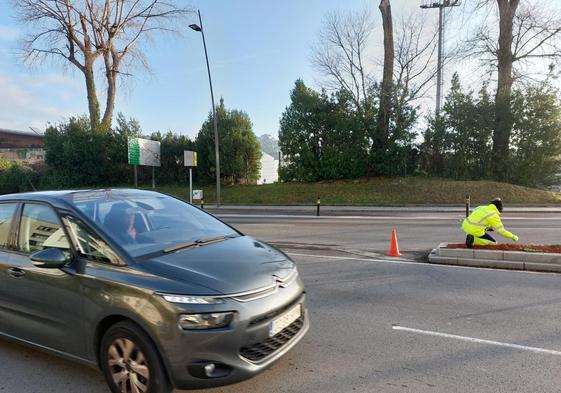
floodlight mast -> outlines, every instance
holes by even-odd
[[[440,0],[436,1],[432,0],[422,0],[421,8],[425,9],[438,8],[439,10],[438,46],[437,83],[436,101],[435,118],[440,116],[443,80],[442,75],[443,63],[442,54],[443,50],[444,34],[443,28],[444,20],[444,8],[453,7],[461,5],[461,0]]]

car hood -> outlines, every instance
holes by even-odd
[[[235,294],[253,290],[273,284],[277,278],[283,279],[289,276],[294,268],[294,263],[285,255],[281,252],[264,243],[247,236],[241,236],[222,241],[155,257],[138,263],[143,270],[163,278],[182,283],[206,287],[210,290],[209,294],[216,292],[223,294]]]

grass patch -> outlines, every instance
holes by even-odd
[[[266,185],[238,185],[222,187],[222,204],[313,204],[320,195],[322,204],[377,205],[397,205],[464,204],[466,195],[470,194],[472,205],[488,202],[499,195],[507,204],[561,204],[561,194],[538,189],[490,181],[457,181],[435,178],[407,177],[405,178],[377,178],[350,180],[325,181],[313,183],[278,183]],[[158,186],[161,191],[188,199],[188,185]],[[194,189],[204,189],[205,204],[215,203],[215,188],[211,186],[198,186]]]

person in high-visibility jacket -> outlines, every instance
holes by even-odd
[[[476,208],[462,223],[462,228],[466,235],[466,245],[471,248],[474,245],[494,245],[498,242],[491,236],[486,231],[495,231],[505,237],[518,242],[518,236],[506,230],[500,218],[500,213],[504,210],[501,198],[496,198],[489,205]]]

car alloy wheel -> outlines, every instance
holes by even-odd
[[[148,390],[150,375],[145,355],[135,343],[128,339],[124,338],[117,338],[111,345],[108,350],[108,363],[111,375],[115,383],[122,393],[146,393]]]
[[[130,321],[122,321],[110,327],[104,335],[100,344],[100,365],[112,393],[170,393],[172,389],[160,357],[155,346],[149,336],[137,325]]]

